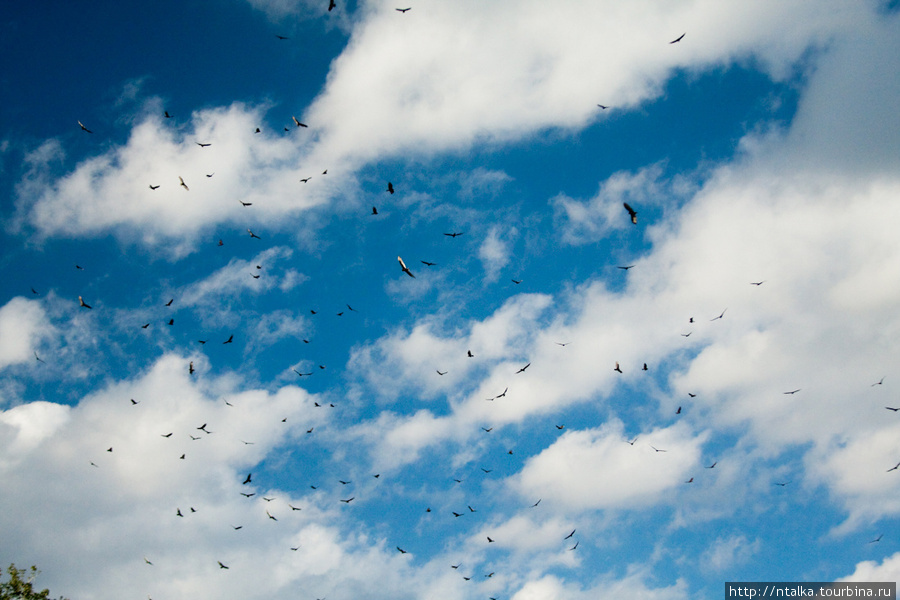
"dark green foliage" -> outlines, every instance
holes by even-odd
[[[37,568],[33,565],[30,570],[18,569],[11,563],[7,570],[9,579],[4,582],[2,572],[0,572],[0,600],[52,600],[49,595],[49,590],[45,589],[39,592],[33,590],[33,582],[39,572]],[[65,600],[61,596],[59,600]]]

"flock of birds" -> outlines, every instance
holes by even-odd
[[[353,481],[341,477],[334,482],[342,492],[335,496],[341,505],[348,506],[356,500],[357,494],[353,492]],[[239,494],[249,501],[257,497],[258,492],[254,488],[254,476],[251,471],[240,482],[242,490]],[[560,532],[560,540],[566,544],[566,550],[572,552],[578,550],[580,541],[576,538],[577,528]],[[269,504],[277,499],[273,497],[259,496],[267,521],[279,522],[278,511]],[[202,442],[206,437],[214,434],[207,423],[202,423],[192,431],[187,432],[192,442]],[[192,505],[185,509],[176,505],[170,514],[176,519],[188,519],[200,510]],[[472,581],[476,573],[464,570],[462,561],[448,565],[466,581]],[[478,511],[470,503],[463,509],[451,510],[447,518],[458,519]],[[638,225],[638,211],[627,202],[622,205],[632,225]],[[415,274],[401,256],[397,256],[400,272],[411,278],[416,278]],[[191,377],[201,376],[193,361],[188,361],[187,370]],[[484,400],[493,402],[505,398],[509,389],[508,385],[502,392]],[[477,574],[479,579],[489,579],[495,577],[495,570],[485,568],[486,572]],[[223,560],[216,560],[216,567],[220,570],[231,570],[233,565],[227,563]],[[178,175],[178,186],[188,193],[191,189],[183,177]],[[94,309],[80,294],[78,300],[80,308],[87,310]],[[442,234],[450,239],[454,239],[467,233],[462,231],[452,231]],[[396,551],[405,555],[410,553],[406,544],[395,544]],[[293,128],[308,128],[307,124],[292,116]],[[307,377],[313,375],[313,371],[304,371],[293,368],[298,377]],[[393,182],[388,181],[385,189],[386,193],[393,195],[396,191]],[[527,362],[512,374],[519,375],[531,367],[531,362]],[[198,148],[205,149],[212,145],[212,141],[195,141]],[[303,510],[301,506],[296,506],[288,502],[285,507],[292,513]],[[162,439],[173,440],[174,431],[159,432]],[[495,535],[485,535],[484,544],[493,544],[497,541]],[[78,120],[81,131],[91,134],[95,132]],[[647,444],[656,453],[667,453],[667,449]],[[622,375],[623,369],[619,362],[615,362],[612,370]],[[90,461],[90,467],[101,468],[102,460],[97,459]],[[726,309],[708,321],[716,321],[725,318]],[[421,264],[428,268],[435,267],[436,263],[420,259]],[[238,532],[245,527],[241,524],[230,524],[231,529]],[[150,191],[156,191],[162,186],[158,183],[149,183]],[[131,405],[139,411],[140,400],[129,399]],[[250,238],[261,240],[263,238],[247,228]],[[682,41],[686,34],[682,34],[668,43],[673,44]],[[234,334],[220,342],[224,344],[233,344]],[[789,485],[792,481],[778,481],[773,484],[782,487]],[[187,451],[178,454],[176,460],[187,460]],[[487,476],[494,470],[483,466],[479,469]],[[716,468],[718,461],[713,461],[704,467],[711,470]],[[336,8],[335,0],[329,0],[328,7],[329,12]],[[539,497],[529,508],[536,509],[542,504]],[[566,424],[556,424],[555,429],[560,432],[565,431]],[[145,555],[142,559],[148,567],[155,564]],[[790,396],[798,393],[802,390],[798,388],[783,393]],[[900,470],[900,462],[886,470],[891,472]],[[407,13],[412,7],[395,8],[401,14]],[[623,265],[617,267],[626,272],[636,265]],[[645,361],[638,369],[645,372],[649,371],[649,367]],[[449,371],[436,368],[437,376],[444,376]],[[485,434],[490,434],[494,428],[490,426],[481,428]],[[900,407],[885,406],[888,411],[899,412]],[[305,184],[313,178],[308,175],[298,181]],[[250,207],[253,203],[238,199],[242,206]],[[371,206],[371,215],[378,215],[377,206]],[[174,326],[174,319],[170,318],[164,321],[169,326]],[[638,441],[636,437],[625,442],[632,446]],[[761,286],[766,281],[753,281],[750,285]],[[469,349],[466,356],[473,359],[477,356]],[[306,434],[313,434],[315,427],[305,428]],[[301,546],[289,546],[289,551],[299,551]],[[35,352],[35,360],[45,363],[44,359]],[[683,483],[693,484],[696,478],[692,476]],[[674,415],[682,415],[682,406],[678,406]],[[514,285],[522,284],[522,279],[511,279]],[[570,342],[555,342],[561,347],[567,347]],[[243,445],[254,445],[252,441],[239,440]],[[114,446],[108,446],[105,453],[114,453]],[[174,116],[165,111],[163,117],[170,120]],[[335,407],[316,402],[315,407]],[[165,307],[172,307],[174,298],[165,303]],[[314,492],[319,490],[319,485],[309,485]],[[291,39],[287,36],[276,35],[279,40]],[[140,328],[147,329],[152,323],[143,323]],[[607,105],[597,104],[601,110],[609,109]],[[423,507],[426,513],[432,513],[432,507]],[[206,344],[209,339],[200,339],[197,343]],[[871,543],[879,542],[882,536],[878,535]],[[685,338],[691,335],[691,331],[680,334]],[[262,275],[253,272],[252,277],[257,279]],[[459,484],[463,481],[456,477],[453,482]],[[871,385],[881,385],[885,378]],[[371,476],[377,480],[381,476],[377,473]],[[214,177],[214,173],[205,174],[207,178]],[[220,238],[217,245],[221,246],[225,243]],[[356,312],[351,306],[347,305],[349,311]],[[255,133],[260,133],[261,129],[256,127]],[[508,454],[513,454],[513,449],[508,449]],[[694,323],[692,316],[687,322]],[[689,393],[691,399],[697,394]],[[319,369],[325,369],[324,365],[319,365]],[[327,168],[321,175],[327,175]],[[255,268],[261,270],[261,264]],[[305,338],[303,343],[310,343]],[[286,418],[280,421],[286,423]]]

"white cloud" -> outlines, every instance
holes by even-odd
[[[485,272],[485,278],[487,282],[491,282],[496,281],[501,270],[509,264],[510,256],[509,244],[505,240],[501,239],[500,233],[497,227],[493,227],[489,231],[486,237],[482,242],[478,251],[479,258],[481,259]],[[507,235],[515,236],[516,232],[514,227]]]
[[[45,158],[59,154],[59,143],[49,142],[31,157],[32,169],[18,187],[20,218],[43,235],[90,235],[109,230],[180,256],[194,248],[188,238],[216,224],[288,226],[283,218],[343,195],[336,192],[353,187],[352,178],[317,178],[300,188],[298,166],[313,175],[327,168],[348,174],[367,162],[413,149],[417,154],[461,150],[478,143],[518,140],[551,128],[574,132],[603,117],[595,106],[599,101],[625,111],[657,96],[674,69],[700,70],[738,60],[758,59],[775,76],[783,76],[808,48],[825,45],[835,32],[866,26],[870,13],[834,0],[813,5],[802,0],[757,2],[740,8],[710,0],[675,6],[661,1],[630,5],[614,2],[563,2],[548,10],[544,3],[468,2],[422,6],[400,16],[389,3],[364,4],[346,50],[333,63],[325,88],[302,117],[312,127],[285,135],[253,134],[267,107],[238,104],[196,111],[187,124],[177,128],[155,114],[135,125],[126,143],[82,162],[62,177],[55,176]],[[259,2],[254,4],[276,16],[309,12],[303,3]],[[667,42],[689,30],[685,40],[674,46]],[[183,177],[191,191],[180,188],[178,177]],[[243,209],[237,201],[254,203]],[[213,144],[199,149],[197,141]],[[148,184],[162,186],[151,193]]]
[[[723,571],[734,568],[746,562],[759,552],[761,545],[759,540],[750,541],[743,535],[734,535],[726,537],[718,537],[703,555],[699,563],[714,571]]]
[[[41,341],[53,334],[55,328],[49,324],[47,314],[40,302],[20,297],[15,297],[6,303],[0,310],[0,369],[11,365],[36,361],[35,354]]]
[[[584,244],[598,241],[607,236],[614,230],[621,230],[634,226],[624,206],[627,202],[638,214],[647,204],[658,204],[665,189],[664,184],[659,180],[663,171],[659,165],[643,168],[635,174],[620,172],[611,176],[601,184],[597,194],[589,200],[584,202],[560,195],[551,200],[559,219],[564,217],[562,237],[564,242],[571,244]]]
[[[646,432],[640,436],[640,443],[629,444],[622,434],[621,423],[611,423],[596,429],[567,432],[556,442],[528,461],[511,483],[524,498],[540,497],[551,501],[556,506],[578,511],[614,508],[630,508],[648,505],[665,499],[664,493],[684,483],[692,469],[697,467],[702,439],[691,437],[687,427],[679,423],[669,428]]]

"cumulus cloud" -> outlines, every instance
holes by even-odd
[[[48,315],[39,301],[29,300],[22,297],[15,297],[6,303],[0,310],[0,369],[10,365],[36,361],[35,353],[41,341],[51,335],[55,329],[48,321]]]

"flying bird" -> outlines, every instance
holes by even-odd
[[[39,357],[36,351],[33,351],[35,358],[38,361],[44,363],[45,361]]]
[[[727,310],[727,308],[726,308],[716,317],[712,319],[709,320],[712,321],[718,320],[723,318],[725,313]]]
[[[677,38],[669,42],[669,44],[674,44],[679,42],[683,39],[686,34],[687,33],[683,33]]]
[[[329,4],[328,9],[329,12],[336,8],[336,5],[334,0],[329,0]]]
[[[436,369],[437,374],[441,376],[445,375],[447,372],[448,371],[441,372],[443,371],[437,370]]]
[[[88,133],[94,133],[84,125],[80,122],[82,121],[77,121],[81,129],[82,130]]]
[[[245,207],[250,206],[252,206],[252,203],[248,202],[245,202],[239,199],[240,204]]]
[[[569,539],[573,536],[576,531],[574,528],[573,531],[569,534],[563,538],[564,540]]]
[[[411,277],[415,278],[415,277],[406,265],[403,260],[400,256],[397,256],[398,260],[401,267],[402,271]]]
[[[189,191],[189,188],[181,176],[178,176],[180,182],[180,186],[184,188],[185,190]]]
[[[462,235],[466,232],[454,232],[450,233],[444,233],[444,235],[449,237],[454,238],[458,236]]]
[[[229,567],[225,565],[220,561],[217,561],[218,564],[221,569],[229,569]]]
[[[398,546],[395,548],[402,554],[406,554],[407,552],[407,551]]]
[[[890,469],[887,470],[887,472],[891,472],[899,469],[900,467],[900,462],[898,462],[897,465],[896,465]]]
[[[717,462],[714,462],[709,466],[705,468],[711,469],[715,468],[715,467],[717,464]]]
[[[608,106],[600,104],[597,104],[597,106],[603,110],[605,110],[609,107]]]
[[[751,285],[759,286],[763,284],[765,281],[764,279],[763,281],[755,282],[750,282]]]
[[[436,265],[436,263],[420,260],[421,263],[427,266],[431,267]]]
[[[522,367],[518,370],[517,369],[516,374],[524,372],[531,364],[530,361],[529,363]]]
[[[517,285],[522,283],[522,280],[511,279],[512,282]]]
[[[372,210],[371,215],[378,215],[377,207],[376,206],[372,206]]]
[[[387,190],[390,194],[394,194],[394,190],[395,191],[391,182],[388,182],[387,186]]]
[[[250,235],[251,238],[261,239],[258,235],[254,234],[249,228],[247,230]]]
[[[634,267],[634,265],[629,265],[625,266],[619,266],[616,268],[621,269],[626,271]]]
[[[407,8],[395,8],[395,10],[399,12],[404,13],[412,9],[409,7]]]
[[[289,37],[277,34],[274,35],[280,40],[286,40],[290,39]]]
[[[886,377],[882,377],[879,381],[872,384],[870,385],[873,387],[877,385],[882,385],[885,378]]]
[[[307,125],[301,122],[294,116],[292,116],[292,118],[294,122],[297,127],[304,127],[304,128],[308,127]]]
[[[274,520],[272,521],[277,521],[277,519],[266,510],[267,511],[265,511],[269,519]]]
[[[880,541],[882,539],[883,535],[884,534],[880,534],[877,538],[871,540],[867,543],[876,543]]]
[[[80,305],[80,306],[84,308],[91,309],[92,307],[86,303],[85,302],[81,296],[78,297]]]
[[[299,182],[306,183],[311,179],[311,177],[307,177],[299,180],[301,181]]]
[[[637,224],[637,213],[626,201],[623,205],[630,217],[633,224]]]
[[[886,409],[891,411],[896,412],[900,411],[900,407],[897,407],[899,408],[885,406]]]
[[[151,190],[155,190],[159,188],[161,186],[159,185],[155,185],[150,184],[149,187]]]
[[[355,497],[351,497],[347,499],[341,499],[340,501],[344,503],[348,504],[355,499]]]
[[[788,395],[792,395],[802,390],[799,388],[791,391],[783,392],[783,394]]]
[[[203,148],[211,146],[211,143],[205,143],[195,142],[197,145]]]
[[[251,483],[251,481],[252,473],[248,473],[247,477],[245,479],[242,483],[242,484],[246,484]]]
[[[617,360],[615,363],[614,371],[616,371],[620,373],[622,373],[622,371],[618,362]]]

